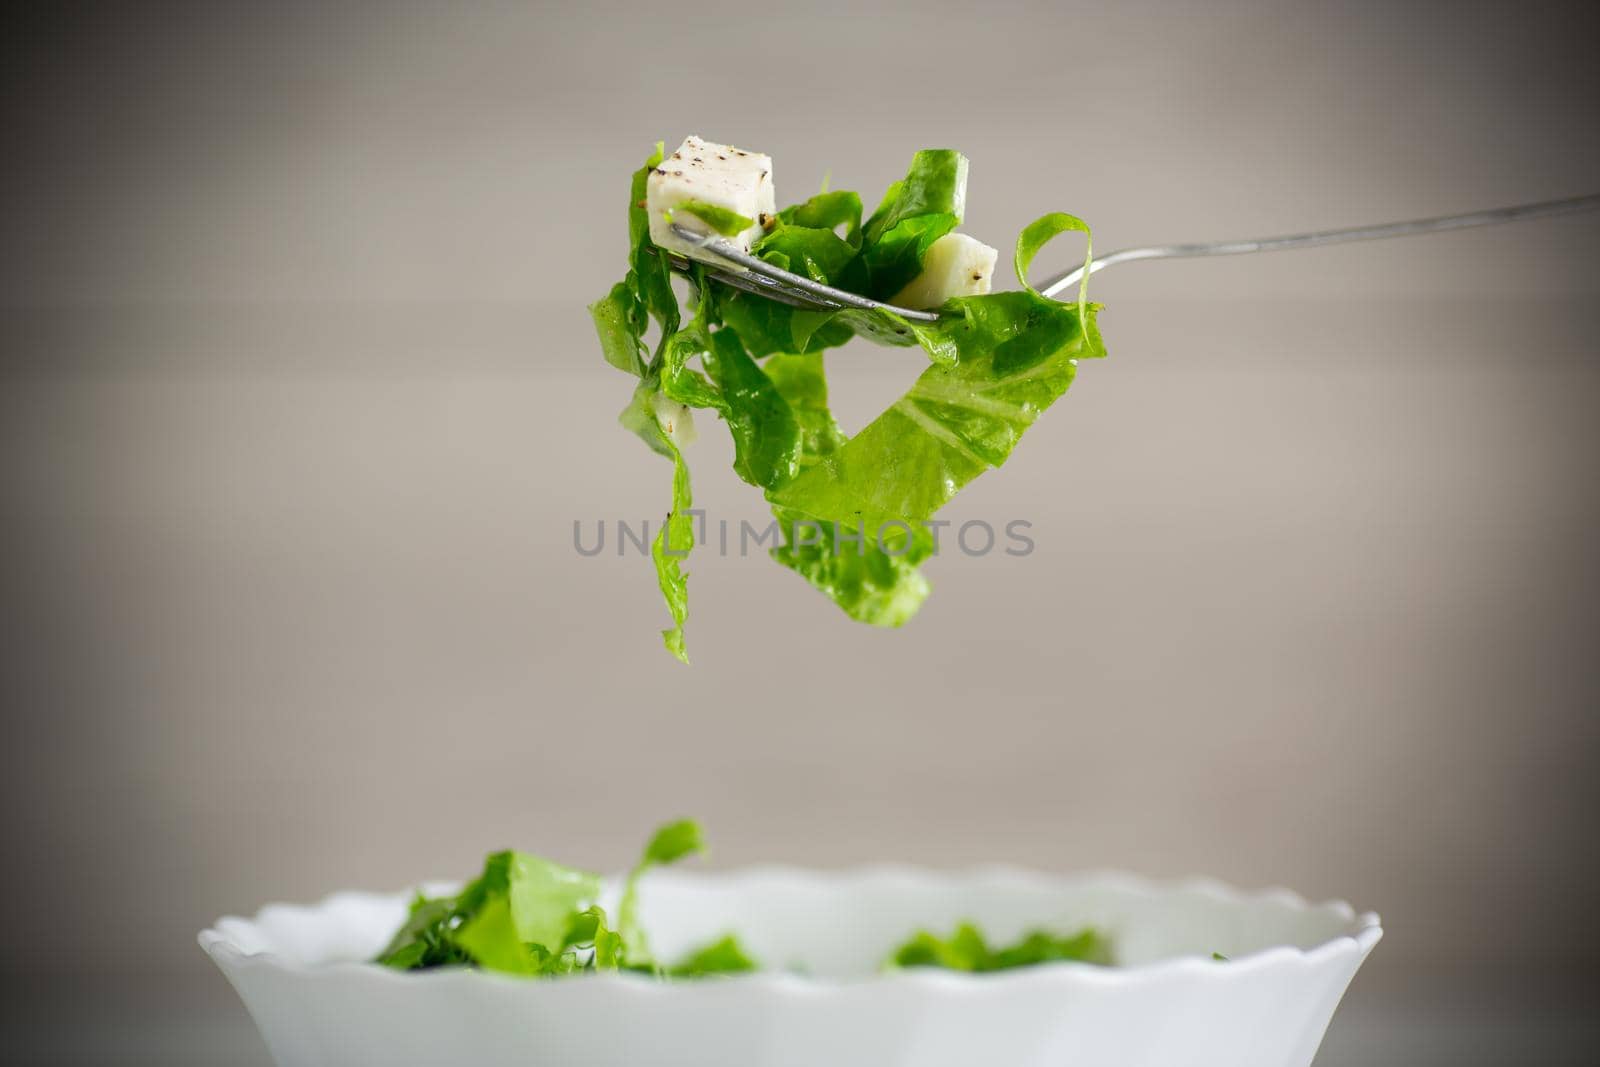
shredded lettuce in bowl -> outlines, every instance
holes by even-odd
[[[655,957],[637,917],[639,882],[644,872],[705,851],[704,836],[698,823],[681,819],[658,828],[624,883],[614,922],[600,904],[601,877],[524,852],[502,851],[488,855],[481,874],[455,894],[436,898],[418,894],[405,921],[373,962],[402,971],[466,967],[536,978],[628,971],[670,980],[725,976],[756,971],[761,967],[732,932],[667,963]],[[887,956],[884,970],[927,967],[978,973],[1063,961],[1112,964],[1111,942],[1092,928],[1061,936],[1041,929],[1028,932],[1012,946],[992,947],[974,925],[963,922],[948,939],[921,930]]]
[[[638,880],[648,870],[705,850],[700,826],[687,820],[666,824],[655,833],[626,881],[614,924],[599,903],[601,877],[522,852],[502,851],[488,855],[482,873],[455,895],[433,898],[418,894],[407,919],[374,962],[401,970],[419,970],[447,966],[470,966],[523,976],[548,977],[585,972],[626,970],[673,977],[736,973],[756,969],[735,938],[723,938],[670,965],[654,959],[636,917]]]
[[[674,413],[710,409],[728,425],[739,477],[762,491],[780,525],[781,541],[769,554],[860,622],[893,628],[912,618],[930,591],[920,567],[936,550],[927,522],[973,479],[1006,461],[1026,430],[1073,382],[1078,360],[1106,354],[1084,289],[1071,304],[1048,299],[1027,284],[1028,267],[1043,246],[1062,232],[1090,232],[1082,220],[1060,212],[1043,216],[1022,229],[1013,259],[1022,290],[948,299],[937,323],[914,323],[887,312],[802,310],[710,281],[699,263],[689,267],[687,320],[669,263],[648,237],[647,178],[664,156],[662,145],[633,177],[629,205],[629,271],[591,310],[605,360],[637,380],[620,422],[673,465],[671,508],[651,546],[658,582],[673,624],[662,633],[666,649],[686,663],[687,583],[683,563],[695,541],[690,480]],[[961,222],[968,160],[955,150],[918,151],[905,178],[894,183],[868,218],[856,192],[828,191],[776,213],[751,252],[772,264],[830,285],[887,302],[918,274],[930,247]],[[854,436],[843,433],[830,412],[823,353],[858,336],[921,347],[930,361],[903,395]],[[653,347],[645,342],[653,322],[657,330]]]

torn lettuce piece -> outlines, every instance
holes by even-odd
[[[637,301],[636,295],[626,282],[618,282],[606,297],[590,306],[590,313],[595,323],[604,357],[608,363],[636,377],[642,377],[646,370],[641,331],[636,329],[631,317],[636,313]]]
[[[753,972],[759,969],[759,965],[746,951],[736,936],[728,935],[710,944],[691,952],[684,958],[666,969],[666,975],[675,978],[695,978]]]
[[[547,946],[559,945],[569,926],[571,914],[599,896],[600,881],[597,875],[562,866],[540,857],[520,852],[504,853],[508,858],[506,899],[516,934],[521,940]]]
[[[413,901],[407,918],[386,947],[376,956],[376,962],[400,970],[471,964],[473,958],[466,949],[457,944],[454,935],[455,925],[464,917],[458,910],[456,897],[429,898],[419,893]]]
[[[695,318],[663,346],[662,389],[668,397],[690,407],[715,410],[727,423],[735,446],[734,469],[744,481],[763,488],[784,482],[795,473],[801,444],[799,427],[783,396],[745,349],[737,334],[725,328],[713,332],[709,325],[715,318],[703,269],[696,266],[694,276],[699,296]],[[689,365],[698,358],[704,373]]]
[[[890,528],[881,542],[877,531],[863,529],[860,525],[817,517],[801,511],[779,507],[774,509],[783,543],[769,552],[774,560],[799,575],[854,620],[880,627],[897,627],[911,619],[931,590],[918,565],[931,555],[931,538],[924,532]]]
[[[687,576],[682,567],[694,544],[692,497],[688,467],[677,444],[663,427],[658,416],[657,399],[661,394],[659,373],[652,373],[636,387],[632,401],[619,416],[619,422],[642,439],[653,450],[673,462],[671,506],[652,542],[652,556],[661,593],[674,624],[661,632],[665,648],[683,663],[688,663],[683,631],[687,616]]]
[[[712,345],[701,356],[708,376],[716,384],[723,402],[721,409],[735,443],[735,471],[749,484],[765,488],[785,483],[798,472],[802,442],[800,425],[785,398],[761,367],[747,353],[734,332],[723,328],[712,335]]]
[[[377,958],[378,963],[403,970],[467,964],[519,974],[539,974],[559,964],[572,914],[599,896],[599,876],[558,865],[534,855],[504,850],[487,856],[481,875],[451,898],[417,898],[405,923]]]
[[[823,356],[819,353],[773,355],[764,362],[762,369],[787,404],[799,430],[799,448],[796,467],[803,470],[841,446],[848,439],[835,421],[828,406],[828,393]]]
[[[864,284],[865,269],[860,259],[860,199],[853,194],[825,194],[780,212],[769,233],[752,246],[752,253],[772,264],[824,284],[855,290]],[[716,288],[717,316],[735,333],[752,356],[759,358],[778,353],[805,353],[846,344],[855,332],[833,313],[805,310],[729,287]]]
[[[452,896],[428,898],[418,894],[404,923],[374,962],[403,971],[467,965],[519,976],[544,977],[623,969],[684,978],[749,971],[757,965],[731,935],[692,952],[681,961],[665,967],[653,962],[635,918],[638,878],[649,867],[669,864],[705,849],[698,824],[685,820],[663,826],[656,832],[628,880],[615,929],[598,902],[600,878],[527,853],[503,850],[487,857],[481,875]]]
[[[647,179],[663,158],[664,146],[658,141],[655,151],[642,168],[634,173],[631,184],[628,214],[630,249],[629,258],[630,270],[623,282],[634,295],[636,303],[630,318],[631,327],[642,338],[650,318],[654,318],[661,327],[663,339],[675,333],[680,321],[678,297],[672,285],[670,264],[665,256],[659,254],[650,237],[650,219],[647,205]]]
[[[1094,324],[1095,306],[1061,304],[1028,291],[953,299],[945,319],[924,328],[950,345],[959,356],[954,364],[928,366],[908,391],[872,423],[770,495],[776,505],[818,518],[845,522],[874,532],[886,521],[918,524],[928,519],[979,474],[1003,463],[1028,427],[1071,386],[1078,359],[1103,356],[1104,348]],[[1040,238],[1036,222],[1019,241],[1016,266],[1022,276],[1048,237]],[[1049,217],[1055,233],[1064,232],[1071,216]]]
[[[863,207],[860,195],[850,191],[824,191],[803,202],[781,210],[777,215],[782,222],[793,226],[836,231],[842,226],[846,231],[841,235],[851,246],[859,248],[861,241],[860,231]]]
[[[881,204],[865,225],[863,256],[868,278],[867,295],[882,300],[899,291],[918,275],[929,246],[959,225],[964,214],[968,161],[961,153],[946,149],[917,151],[906,178],[892,185]]]
[[[1108,966],[1113,963],[1111,942],[1092,927],[1064,936],[1041,930],[1031,931],[1010,946],[992,947],[978,928],[970,923],[963,923],[948,937],[940,937],[928,931],[920,931],[892,953],[886,963],[887,967],[907,968],[928,967],[975,973],[1000,971],[1053,962],[1073,961]]]
[[[965,484],[1004,462],[1029,426],[1072,384],[1078,355],[1097,355],[1091,308],[1087,328],[1079,324],[1075,307],[1056,319],[1047,337],[1033,330],[1013,337],[1014,346],[997,345],[989,354],[950,367],[930,366],[891,408],[855,436],[817,457],[790,482],[768,495],[785,524],[786,544],[773,554],[857,620],[883,626],[898,626],[913,614],[928,591],[916,567],[931,554],[931,546],[922,547],[929,521]],[[790,534],[790,522],[800,518],[820,525],[822,532],[813,546]],[[979,308],[974,317],[992,319],[994,308]],[[972,328],[993,333],[992,322]],[[845,539],[834,532],[843,529],[854,536]]]
[[[841,314],[800,309],[752,294],[719,287],[717,302],[718,313],[725,326],[734,331],[751,355],[760,358],[779,353],[807,353],[843,345],[855,337],[855,332]]]
[[[535,947],[519,937],[508,900],[502,896],[485,903],[479,911],[463,922],[455,936],[456,941],[477,965],[485,969],[514,974],[537,975],[552,956],[548,951],[536,954]]]
[[[956,361],[927,367],[907,393],[858,434],[842,443],[830,441],[827,454],[814,457],[793,480],[768,493],[782,524],[785,541],[772,557],[804,578],[856,621],[893,628],[914,615],[929,590],[917,566],[933,552],[926,539],[928,521],[971,480],[1004,462],[1029,426],[1073,383],[1078,358],[1104,355],[1091,306],[1062,305],[1029,290],[949,301],[947,318],[923,328],[956,352]],[[1023,232],[1016,263],[1020,278],[1049,237],[1077,226],[1071,216],[1047,217]],[[798,536],[796,523],[811,524]]]
[[[660,398],[665,352],[680,333],[681,312],[668,261],[650,241],[650,218],[647,206],[647,180],[662,160],[664,149],[659,141],[653,154],[633,176],[628,211],[630,249],[628,275],[590,309],[607,362],[641,379],[629,403],[618,418],[622,425],[641,438],[650,449],[670,460],[674,467],[671,507],[651,547],[659,586],[672,618],[672,626],[662,631],[663,645],[680,661],[688,663],[683,631],[687,613],[687,577],[681,565],[693,544],[689,471],[681,455],[676,427],[663,426]],[[660,342],[648,362],[644,361],[644,337],[652,319],[660,329]]]
[[[697,822],[681,820],[660,827],[647,845],[640,858],[626,878],[618,909],[618,932],[632,946],[635,962],[649,964],[650,956],[644,934],[637,921],[638,886],[643,875],[652,868],[674,863],[688,856],[703,853],[705,849],[703,833]]]
[[[772,230],[753,247],[752,252],[775,266],[825,284],[834,284],[834,280],[847,281],[847,269],[856,258],[860,246],[838,235],[832,227],[809,227],[790,222],[780,215]]]
[[[690,514],[691,500],[688,469],[680,453],[675,451],[672,508],[652,544],[652,557],[657,571],[659,587],[673,620],[673,625],[661,631],[664,648],[682,663],[689,663],[684,636],[684,627],[687,616],[687,575],[682,566],[682,560],[687,557],[694,544],[693,520]]]

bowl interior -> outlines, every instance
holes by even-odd
[[[1065,933],[1092,925],[1111,935],[1119,965],[1134,966],[1175,957],[1223,954],[1233,959],[1282,945],[1307,950],[1342,937],[1355,937],[1376,926],[1375,916],[1358,916],[1342,903],[1310,905],[1288,892],[1239,893],[1208,881],[1158,885],[1123,875],[1047,876],[1000,870],[947,874],[887,869],[838,873],[767,869],[724,874],[665,871],[650,876],[641,891],[641,917],[656,954],[669,960],[727,933],[736,933],[767,969],[790,969],[820,977],[856,977],[875,973],[891,949],[921,927],[947,934],[959,921],[976,921],[992,939],[1006,941],[1036,927]],[[243,953],[270,952],[291,963],[310,965],[371,959],[402,921],[411,895],[343,893],[310,908],[274,904],[251,921],[221,920],[217,929]]]

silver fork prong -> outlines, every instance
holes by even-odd
[[[717,257],[782,286],[798,301],[803,300],[816,310],[838,310],[849,308],[871,311],[884,311],[913,322],[929,323],[939,321],[938,313],[903,308],[867,298],[823,284],[775,266],[737,248],[715,235],[698,234],[674,223],[672,229],[676,236]]]
[[[790,290],[779,282],[751,272],[734,272],[707,265],[709,276],[724,284],[758,296],[804,310],[841,310],[838,306],[820,307],[817,301],[807,295]]]
[[[711,277],[731,287],[803,310],[845,310],[838,304],[822,305],[816,298],[796,290],[790,290],[779,281],[751,271],[735,271],[703,262]],[[648,251],[665,259],[672,270],[687,274],[695,261],[676,251],[666,251],[651,244]]]

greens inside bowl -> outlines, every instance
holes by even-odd
[[[626,880],[613,918],[600,904],[602,878],[525,852],[501,851],[488,855],[481,874],[455,894],[434,897],[418,894],[405,921],[373,962],[404,971],[451,967],[473,967],[529,977],[556,977],[607,971],[631,971],[670,980],[745,973],[762,969],[732,931],[672,960],[657,959],[637,918],[640,878],[648,870],[705,851],[704,837],[698,823],[683,819],[658,828]],[[991,945],[975,925],[963,922],[948,936],[918,930],[882,961],[885,969],[924,967],[970,972],[991,972],[1066,960],[1107,966],[1113,962],[1112,946],[1105,936],[1091,927],[1063,934],[1033,929],[1011,945]]]

